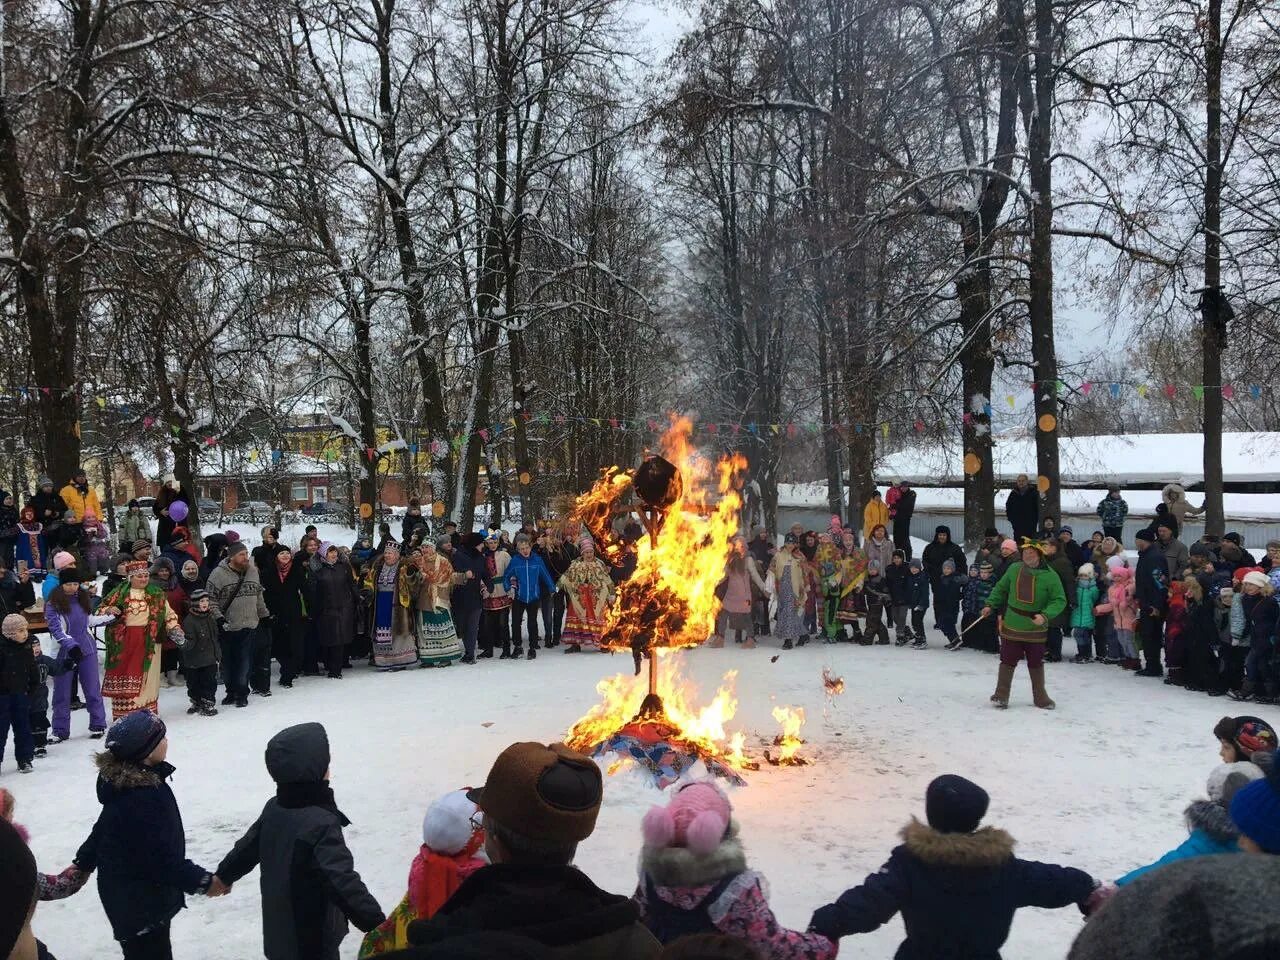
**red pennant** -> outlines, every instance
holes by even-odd
[[[917,419],[914,423],[914,427],[917,432],[923,432],[925,429],[925,423],[921,420]]]
[[[48,396],[51,394],[51,390],[48,386],[40,388],[44,395]]]
[[[561,415],[556,415],[554,418],[554,422],[558,425],[563,425],[566,421],[565,416]]]
[[[1228,384],[1224,384],[1221,389],[1222,398],[1229,400],[1233,398],[1234,394],[1234,389],[1232,385]]]
[[[718,432],[718,424],[714,423],[708,423],[706,426],[706,432],[713,435]]]
[[[532,414],[527,411],[521,413],[521,417],[527,424],[532,418]]]
[[[650,431],[653,432],[657,430],[657,422],[650,418],[647,422],[647,426]]]
[[[615,430],[619,428],[619,422],[617,418],[609,418],[609,423],[611,427]]]
[[[1093,384],[1087,381],[1081,385],[1081,392],[1087,397],[1091,392]]]
[[[973,414],[966,412],[962,419],[964,426],[970,426],[973,421]]]
[[[797,433],[797,426],[793,423],[787,423],[786,429],[788,437],[795,437]]]
[[[145,429],[149,429],[155,422],[154,418],[148,415],[143,420],[143,425]]]
[[[477,432],[483,442],[487,442],[489,438],[489,433],[487,429],[482,429]]]
[[[216,445],[217,441],[214,437],[210,436],[205,438],[205,445],[210,447]]]
[[[1176,386],[1171,383],[1165,385],[1164,392],[1168,398],[1173,399],[1176,394]]]
[[[735,436],[739,434],[741,429],[741,424],[736,423],[732,425],[732,431]]]

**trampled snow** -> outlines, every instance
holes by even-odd
[[[805,707],[808,767],[762,769],[731,794],[752,867],[770,879],[774,908],[783,923],[803,928],[813,910],[880,867],[911,815],[923,816],[922,791],[933,776],[949,771],[972,777],[993,795],[987,822],[1012,831],[1022,857],[1072,864],[1107,879],[1158,856],[1186,837],[1180,815],[1218,759],[1212,727],[1230,705],[1099,665],[1050,665],[1048,685],[1059,706],[1054,713],[1033,709],[1025,671],[1018,672],[1011,709],[997,712],[986,702],[994,683],[996,658],[972,652],[946,653],[936,632],[931,650],[819,645],[783,653],[769,640],[756,649],[695,650],[681,655],[707,700],[727,670],[737,670],[738,715],[731,727],[745,730],[754,752],[777,731],[769,710],[779,704]],[[175,791],[184,816],[190,857],[211,870],[255,817],[273,789],[261,760],[267,739],[286,724],[323,721],[333,746],[333,784],[339,804],[353,822],[346,832],[358,869],[386,911],[401,898],[427,804],[445,790],[481,783],[494,756],[513,740],[557,738],[596,701],[595,682],[630,667],[629,657],[598,655],[565,657],[554,651],[533,662],[483,662],[478,666],[379,674],[361,665],[337,682],[318,677],[213,718],[187,717],[184,689],[162,690],[161,711],[169,726]],[[52,748],[31,776],[17,776],[8,763],[0,781],[17,795],[18,821],[27,824],[40,868],[53,872],[67,865],[98,814],[86,715],[76,712],[73,740]],[[188,960],[261,957],[258,876],[254,872],[219,901],[194,897],[174,925],[175,956]],[[620,893],[633,890],[642,812],[663,797],[634,773],[607,778],[605,803],[595,835],[581,846],[578,863],[600,886]],[[63,960],[115,955],[93,881],[72,900],[38,906],[36,931]],[[1004,955],[1010,960],[1063,957],[1082,922],[1076,909],[1021,911]],[[879,931],[844,942],[849,956],[889,959],[901,938],[898,920]],[[820,675],[826,665],[846,679],[846,693],[828,700]],[[355,957],[360,937],[352,932],[341,955]],[[1280,710],[1261,712],[1280,724]]]

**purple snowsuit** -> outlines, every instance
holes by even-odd
[[[104,731],[107,725],[101,690],[96,642],[90,632],[90,628],[110,623],[116,618],[109,616],[91,615],[84,610],[76,597],[71,603],[69,613],[64,616],[47,603],[45,608],[50,634],[59,644],[58,660],[63,660],[72,647],[79,647],[82,657],[74,673],[78,675],[89,717],[91,732]],[[70,707],[73,673],[69,671],[55,678],[54,685],[52,731],[54,736],[65,739],[70,736]]]

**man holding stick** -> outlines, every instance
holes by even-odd
[[[983,619],[1002,610],[1000,663],[997,686],[990,700],[999,709],[1007,708],[1012,680],[1018,663],[1026,656],[1035,707],[1052,710],[1056,705],[1045,689],[1044,661],[1049,622],[1065,610],[1067,601],[1059,576],[1044,563],[1045,546],[1040,542],[1025,537],[1022,542],[1021,562],[1013,564],[993,588],[982,613]]]

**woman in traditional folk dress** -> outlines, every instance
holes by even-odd
[[[401,670],[418,662],[419,657],[417,637],[415,599],[421,579],[421,574],[416,564],[402,561],[400,545],[391,540],[374,564],[364,585],[375,593],[372,608],[372,630],[375,666],[382,671]]]
[[[842,629],[844,624],[849,624],[853,640],[861,639],[861,627],[858,619],[866,613],[866,602],[862,587],[867,575],[868,563],[867,555],[855,545],[852,533],[845,531],[843,538],[843,546],[842,555],[838,565],[840,572],[840,584],[836,618]]]
[[[797,642],[802,645],[808,640],[808,630],[805,623],[806,604],[809,600],[809,578],[806,561],[799,542],[793,534],[788,534],[782,550],[777,553],[772,564],[778,600],[778,608],[776,634],[784,640],[783,649],[791,649]]]
[[[161,673],[161,650],[166,639],[172,639],[180,645],[183,637],[178,618],[168,603],[164,590],[151,582],[148,564],[143,561],[133,561],[126,565],[127,579],[108,594],[97,612],[101,615],[119,615],[107,629],[105,670],[102,693],[111,700],[113,720],[140,709],[158,712],[157,702]]]
[[[558,586],[564,591],[568,600],[562,638],[566,654],[582,652],[583,648],[594,651],[599,650],[613,586],[607,567],[595,556],[593,540],[585,536],[579,543],[579,557],[573,561],[560,579]]]
[[[436,542],[428,540],[424,543],[419,565],[423,579],[417,591],[416,601],[419,618],[419,661],[423,667],[449,666],[462,658],[462,646],[455,629],[450,608],[450,598],[454,582],[465,582],[465,575],[456,578],[450,561],[438,552]]]
[[[819,611],[819,627],[823,634],[825,642],[834,643],[841,626],[837,617],[842,575],[839,551],[826,534],[819,538],[819,543],[815,556],[815,569],[822,602]]]

